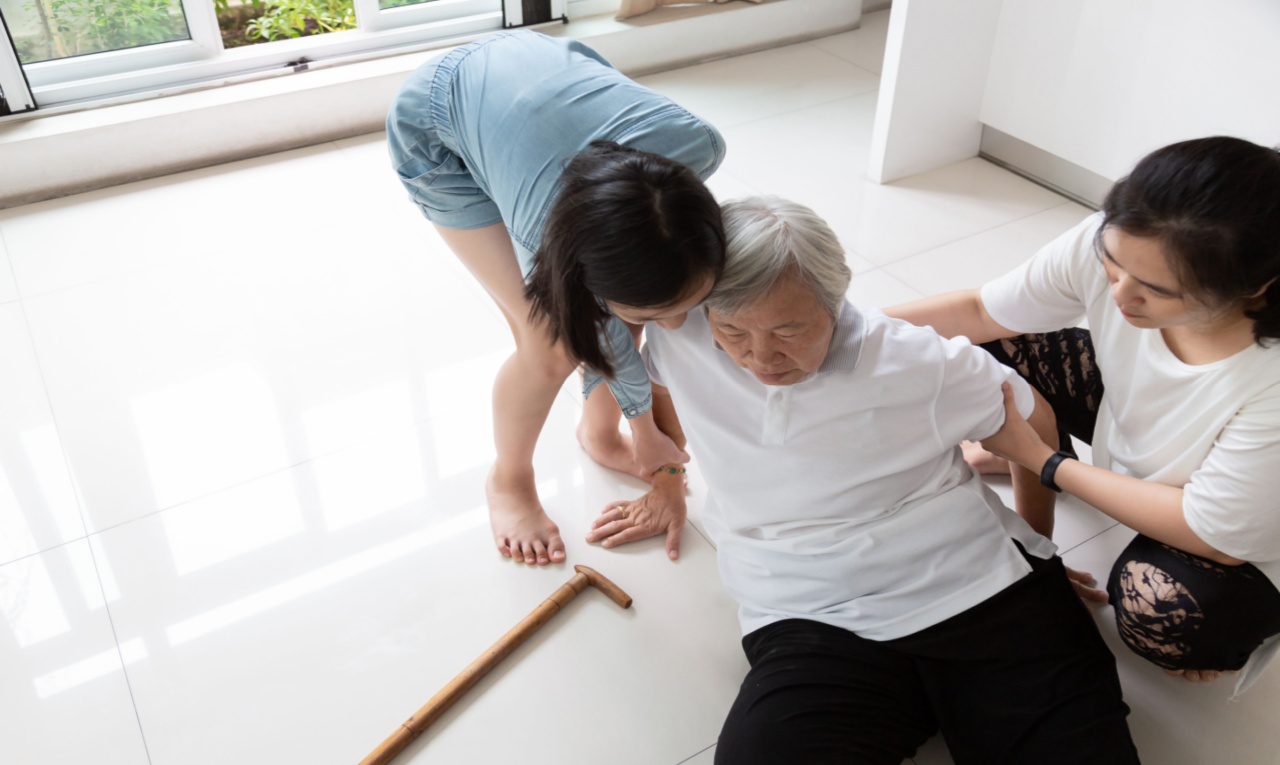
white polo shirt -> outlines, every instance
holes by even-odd
[[[1028,416],[1034,404],[1030,390],[1017,375],[963,339],[949,340],[876,311],[863,315],[847,301],[842,307],[828,355],[815,375],[792,386],[765,386],[715,345],[704,312],[694,310],[678,331],[648,327],[645,357],[653,380],[668,388],[710,489],[703,522],[717,547],[724,585],[740,605],[740,621],[744,635],[780,619],[801,618],[827,623],[877,641],[907,636],[979,604],[1025,576],[1031,569],[1011,540],[1018,539],[1032,556],[1048,559],[1057,549],[1005,506],[964,462],[958,443],[992,436],[1004,421],[1000,383],[1012,381],[1019,410]]]

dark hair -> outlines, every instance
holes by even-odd
[[[670,305],[689,295],[697,277],[719,278],[725,262],[725,242],[720,207],[697,175],[685,165],[668,158],[600,140],[568,161],[561,177],[561,190],[550,211],[525,292],[531,303],[530,319],[536,322],[545,321],[554,340],[565,341],[574,357],[610,377],[614,369],[608,350],[600,344],[599,331],[610,315],[601,302],[607,300],[631,307],[656,308]]]
[[[1183,289],[1211,308],[1242,306],[1246,317],[1252,320],[1255,341],[1264,346],[1264,341],[1280,338],[1280,217],[1280,151],[1232,137],[1211,137],[1176,143],[1154,151],[1139,162],[1130,175],[1116,183],[1103,202],[1103,229],[1113,226],[1132,236],[1158,238]],[[1250,298],[1262,291],[1261,298]]]

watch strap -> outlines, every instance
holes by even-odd
[[[1062,462],[1067,459],[1074,459],[1075,455],[1065,451],[1060,450],[1051,455],[1043,466],[1040,472],[1040,483],[1056,492],[1061,493],[1062,489],[1057,485],[1054,479],[1057,469]]]

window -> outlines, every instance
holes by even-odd
[[[205,82],[319,60],[383,51],[426,47],[432,42],[502,28],[502,0],[0,0],[0,15],[8,32],[0,41],[0,115],[28,109]]]
[[[35,108],[35,103],[20,62],[15,54],[11,36],[2,11],[0,11],[0,116],[27,111]]]

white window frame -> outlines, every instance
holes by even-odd
[[[23,65],[36,102],[42,107],[70,105],[143,92],[168,93],[297,66],[299,62],[404,52],[457,38],[462,39],[502,29],[501,0],[440,0],[383,11],[377,8],[377,0],[355,0],[358,28],[224,50],[212,0],[182,0],[192,39]],[[17,58],[8,39],[0,40],[0,56],[7,52]]]
[[[78,80],[108,77],[131,71],[168,66],[215,57],[222,52],[221,36],[212,0],[182,0],[181,4],[186,21],[189,39],[76,56],[30,64],[23,66],[33,89]]]
[[[0,47],[0,87],[7,110],[11,113],[20,113],[36,109],[36,103],[13,46],[7,24],[0,15],[0,39],[3,43]]]
[[[378,0],[354,0],[359,30],[367,32],[376,32],[423,24],[437,23],[447,20],[492,13],[496,11],[501,12],[501,0],[433,0],[385,10],[380,9]]]
[[[521,0],[504,0],[505,10],[505,23],[511,26],[520,26],[525,24]],[[549,0],[550,20],[542,23],[549,23],[566,17],[567,0]]]

